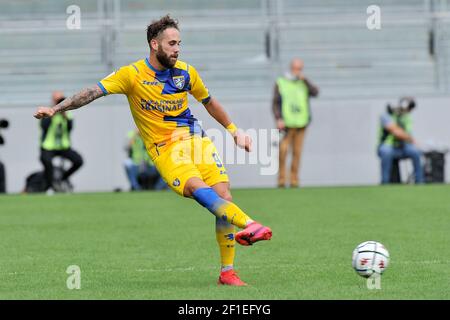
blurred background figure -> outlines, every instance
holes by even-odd
[[[302,60],[298,58],[294,58],[291,62],[290,67],[290,71],[283,76],[278,78],[275,85],[273,101],[273,111],[277,124],[277,128],[282,131],[284,135],[281,141],[279,151],[279,166],[278,187],[285,187],[286,179],[286,160],[289,148],[292,148],[293,154],[290,173],[290,187],[297,187],[299,184],[299,168],[304,139],[306,128],[309,124],[311,120],[310,103],[308,98],[318,96],[319,90],[304,76],[303,71],[304,64]]]
[[[127,146],[128,158],[124,161],[124,165],[127,176],[131,186],[131,191],[142,190],[147,190],[151,189],[158,190],[166,189],[167,185],[161,177],[148,154],[144,143],[137,128],[136,129],[128,132],[128,137],[129,141]]]
[[[0,116],[9,120],[10,128],[0,130],[7,141],[0,149],[0,160],[5,164],[7,193],[20,193],[27,175],[42,169],[39,159],[39,148],[34,148],[39,127],[29,115],[37,104],[47,105],[52,90],[59,88],[66,94],[95,83],[121,66],[141,58],[149,46],[142,42],[142,27],[163,13],[171,13],[178,17],[189,46],[179,58],[201,67],[198,71],[213,96],[222,98],[224,104],[242,128],[263,129],[274,128],[274,118],[263,111],[271,112],[274,84],[289,68],[292,58],[299,57],[305,62],[304,73],[320,90],[318,99],[311,98],[312,122],[307,130],[299,167],[301,186],[375,185],[380,183],[380,159],[377,155],[380,113],[385,109],[385,101],[396,105],[400,97],[411,94],[420,106],[420,118],[413,112],[413,132],[420,140],[425,182],[427,182],[427,150],[442,152],[433,156],[433,163],[440,167],[436,176],[430,172],[430,181],[450,181],[450,163],[444,150],[450,147],[450,62],[450,0],[381,1],[382,14],[382,30],[369,30],[364,24],[366,9],[374,3],[370,0],[316,1],[299,0],[207,1],[182,0],[160,1],[130,0],[77,0],[84,25],[81,30],[69,30],[65,20],[73,15],[65,13],[70,1],[52,0],[0,1],[0,49],[2,56],[0,72]],[[130,185],[122,165],[126,156],[122,147],[117,148],[117,137],[124,146],[127,132],[134,127],[123,97],[116,96],[109,99],[96,99],[95,107],[83,110],[81,116],[96,120],[79,122],[76,116],[72,145],[84,158],[95,159],[102,165],[85,166],[70,179],[76,184],[76,191],[87,192],[119,189],[128,190]],[[262,174],[267,161],[258,154],[257,163],[236,161],[236,155],[226,151],[224,158],[234,172],[234,187],[277,187],[279,171]],[[210,116],[199,102],[191,110],[202,120]],[[291,151],[287,151],[285,180],[287,187],[290,182]],[[410,160],[401,160],[401,167],[414,179]],[[212,124],[207,120],[203,123],[207,134]],[[157,82],[147,81],[143,85],[151,89]],[[355,20],[348,17],[358,17],[363,25],[355,26]],[[208,37],[198,37],[199,31]],[[354,125],[360,130],[355,135]],[[261,108],[269,102],[271,107]]]
[[[80,154],[71,148],[71,143],[70,134],[73,127],[73,120],[70,113],[60,113],[51,118],[42,119],[40,123],[41,133],[40,143],[41,149],[40,159],[44,167],[44,172],[46,184],[45,191],[51,188],[56,192],[65,192],[74,190],[69,178],[83,165],[83,160]],[[72,164],[68,170],[64,170],[63,165],[61,165],[62,171],[58,171],[58,176],[55,175],[56,172],[53,163],[53,159],[58,156],[69,160]],[[52,95],[52,100],[54,106],[65,99],[63,93],[59,91],[55,91]]]
[[[0,193],[6,193],[6,172],[4,164],[0,161]],[[8,128],[9,124],[9,122],[5,119],[0,119],[0,129],[7,128]],[[0,145],[2,145],[6,142],[5,141],[2,135],[0,133]]]
[[[400,182],[398,166],[398,160],[411,158],[413,163],[415,179],[415,183],[424,183],[423,169],[421,162],[421,157],[422,153],[418,147],[416,142],[412,135],[412,126],[411,111],[415,108],[416,104],[413,98],[409,97],[404,97],[400,99],[398,106],[394,106],[388,105],[386,112],[380,117],[380,137],[378,149],[378,155],[381,161],[381,180],[382,184]]]

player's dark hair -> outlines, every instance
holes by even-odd
[[[152,21],[152,23],[148,25],[147,30],[147,40],[150,46],[150,41],[153,39],[157,38],[165,30],[169,28],[174,28],[178,30],[179,30],[178,25],[178,21],[171,18],[169,14],[156,21]]]

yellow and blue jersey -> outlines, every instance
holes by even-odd
[[[188,92],[198,101],[206,104],[210,98],[209,92],[195,68],[182,61],[177,61],[173,68],[162,71],[156,70],[149,62],[148,58],[133,63],[127,66],[122,67],[97,83],[105,94],[126,94],[132,115],[148,150],[155,145],[179,140],[196,134],[203,135],[203,132],[197,121],[192,115],[188,106]]]

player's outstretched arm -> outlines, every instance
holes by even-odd
[[[244,133],[235,126],[226,112],[219,102],[215,98],[211,98],[205,105],[206,108],[209,114],[224,127],[232,134],[235,142],[238,147],[244,148],[248,152],[250,152],[252,147],[252,141],[251,137]]]
[[[67,98],[58,104],[52,107],[48,107],[40,106],[37,110],[34,115],[35,118],[40,119],[48,117],[51,117],[57,113],[60,113],[65,111],[72,110],[76,109],[88,104],[98,98],[104,95],[103,91],[102,91],[98,85],[91,86],[93,87],[86,88],[69,98]]]

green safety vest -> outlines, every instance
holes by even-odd
[[[134,131],[130,131],[127,136],[131,139],[133,139],[133,143],[131,145],[131,155],[130,155],[132,160],[135,164],[139,165],[144,162],[150,164],[148,165],[153,165],[153,162],[148,154],[144,143],[140,135],[139,135]]]
[[[46,150],[65,150],[70,148],[70,135],[68,127],[68,119],[71,119],[71,115],[67,113],[67,119],[64,118],[62,114],[58,113],[51,118],[51,122],[46,135],[41,142],[41,147]]]
[[[286,127],[291,128],[301,128],[306,126],[310,121],[309,98],[309,93],[308,88],[304,81],[298,80],[291,80],[281,77],[276,80],[281,98],[281,107],[282,117]]]
[[[390,133],[381,125],[380,127],[379,142],[381,144],[386,144],[391,146],[398,147],[402,145],[403,141],[396,139],[394,135]],[[391,116],[395,123],[399,126],[409,134],[413,133],[412,132],[412,122],[411,117],[409,113],[399,116],[394,114],[392,115]]]

